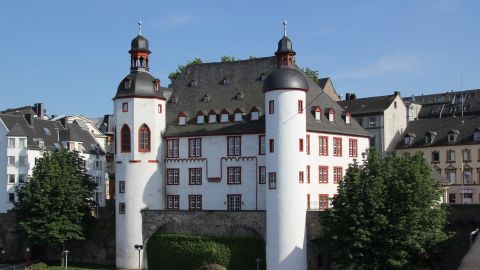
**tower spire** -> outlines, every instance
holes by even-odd
[[[141,33],[142,27],[142,22],[140,19],[137,24],[138,24],[138,35],[139,35],[143,34]]]
[[[284,37],[287,37],[287,24],[288,24],[286,20],[284,20],[283,23]]]

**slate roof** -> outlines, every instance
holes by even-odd
[[[270,72],[277,68],[277,62],[276,57],[266,57],[246,60],[222,63],[211,63],[192,65],[187,66],[185,70],[177,79],[171,89],[172,93],[168,100],[166,121],[167,125],[164,137],[211,135],[265,133],[264,102],[263,81]],[[313,131],[355,135],[369,137],[370,135],[354,121],[350,124],[346,124],[342,116],[343,112],[342,108],[337,104],[311,79],[307,78],[309,89],[306,100],[306,113],[307,129]],[[196,124],[196,116],[199,111],[207,111],[214,110],[219,112],[225,108],[234,112],[236,108],[243,108],[246,112],[243,122],[233,122],[233,118],[229,123],[201,124]],[[328,122],[326,116],[322,116],[322,121],[316,121],[312,109],[318,105],[324,112],[326,108],[333,108],[336,112],[334,122]],[[250,112],[253,107],[261,108],[260,119],[256,121],[250,121]],[[182,112],[187,113],[190,117],[187,125],[178,126],[178,115]],[[205,95],[209,95],[210,101],[201,101]],[[239,92],[244,96],[240,99],[236,98]],[[224,78],[228,78],[228,83],[224,84]],[[177,102],[172,102],[175,98]]]
[[[32,107],[33,106],[22,106],[24,107],[14,108],[8,109],[0,112],[1,114],[5,114],[21,116],[28,114],[36,115],[36,113]]]
[[[100,119],[96,123],[96,127],[104,134],[114,134],[114,130],[113,115],[109,114],[105,115],[104,116],[104,117]]]
[[[120,98],[131,97],[148,97],[165,98],[163,94],[162,87],[157,90],[155,88],[156,82],[158,79],[152,76],[149,72],[145,71],[138,70],[133,70],[121,81],[117,89],[117,92],[114,99]],[[130,83],[129,87],[125,87],[127,82],[131,82]]]
[[[464,118],[458,117],[425,119],[421,119],[409,122],[406,128],[403,136],[409,135],[410,136],[414,135],[413,142],[409,145],[405,145],[404,140],[400,141],[397,146],[397,149],[419,148],[428,147],[444,146],[453,145],[467,145],[480,144],[480,141],[474,141],[474,131],[480,127],[480,116],[471,115],[473,116],[465,116]],[[459,134],[455,141],[456,142],[448,142],[447,134],[452,130],[458,130]],[[437,134],[431,144],[425,144],[425,138],[427,132],[433,132]]]
[[[422,107],[417,118],[430,118],[449,117],[454,115],[459,116],[461,115],[462,107],[462,94],[465,99],[463,103],[464,109],[464,115],[471,115],[480,114],[480,89],[475,89],[473,90],[469,90],[453,92],[446,92],[428,95],[424,95],[415,97],[415,96],[404,98],[405,102],[411,102],[421,104]]]
[[[90,153],[97,153],[96,149],[97,143],[88,130],[84,130],[78,124],[72,124],[68,125],[66,130],[58,121],[45,120],[37,118],[33,118],[33,126],[30,126],[24,116],[20,116],[4,114],[0,114],[0,119],[7,127],[9,131],[6,136],[23,136],[27,137],[27,148],[39,150],[40,149],[36,140],[36,139],[40,139],[44,141],[44,147],[48,150],[53,150],[58,148],[54,145],[56,143],[63,147],[62,141],[75,141],[82,142],[85,148],[85,152]],[[99,154],[103,154],[100,149]]]
[[[361,115],[378,114],[382,113],[389,107],[396,97],[398,95],[394,94],[393,95],[381,96],[362,98],[358,98],[347,100],[343,100],[338,102],[339,105],[347,111],[350,111],[354,116]]]

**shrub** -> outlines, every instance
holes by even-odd
[[[27,269],[30,270],[47,270],[48,268],[47,264],[43,263],[38,263],[30,265]]]

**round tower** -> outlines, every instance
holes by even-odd
[[[131,61],[130,73],[120,82],[114,101],[115,138],[116,182],[116,265],[117,269],[138,269],[139,263],[138,253],[135,249],[135,245],[143,245],[142,232],[142,218],[141,211],[146,208],[155,209],[160,209],[164,208],[162,161],[162,142],[161,135],[165,128],[165,99],[160,87],[160,81],[152,76],[149,72],[149,57],[150,53],[148,40],[141,33],[141,23],[139,23],[139,35],[132,40],[130,49]],[[143,261],[143,252],[140,252],[142,263]],[[144,262],[141,268],[145,267]]]
[[[269,186],[266,193],[266,214],[267,218],[266,243],[267,270],[289,270],[294,269],[307,270],[306,237],[306,203],[304,186],[298,182],[300,177],[305,174],[306,164],[305,148],[306,124],[305,106],[306,102],[306,93],[309,89],[307,81],[303,74],[295,66],[294,59],[295,53],[292,47],[292,43],[286,33],[286,22],[284,22],[284,35],[278,43],[278,49],[275,54],[278,60],[277,68],[270,73],[264,81],[263,90],[265,95],[266,137],[267,150],[266,157],[267,182]]]

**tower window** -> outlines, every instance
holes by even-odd
[[[126,208],[125,203],[119,203],[119,214],[125,214],[126,209],[124,208]]]
[[[162,104],[158,104],[158,113],[162,113]]]
[[[125,193],[125,181],[119,181],[119,193]]]
[[[150,152],[150,130],[147,125],[144,124],[140,127],[139,132],[139,152]]]
[[[121,133],[121,152],[131,152],[131,136],[129,127],[126,124],[122,126]]]
[[[276,189],[276,173],[274,172],[270,172],[269,175],[269,189]]]
[[[306,135],[306,144],[305,142],[306,154],[309,155],[310,153],[310,135]]]
[[[303,100],[298,100],[298,113],[301,114],[303,113]]]
[[[304,151],[304,141],[301,137],[301,139],[299,139],[299,151],[302,152]]]
[[[274,153],[274,141],[275,140],[271,139],[269,141],[269,151],[270,153]]]
[[[269,103],[269,114],[274,114],[274,100],[270,100]]]
[[[266,167],[264,166],[259,166],[259,184],[265,184],[266,182]]]
[[[131,82],[132,81],[129,80],[125,81],[124,86],[127,90],[128,89],[131,87]]]
[[[122,112],[128,112],[128,104],[129,103],[126,102],[122,103]]]
[[[265,141],[265,135],[259,135],[259,155],[265,155],[266,150]]]
[[[299,171],[299,183],[304,183],[304,172],[303,171]]]

